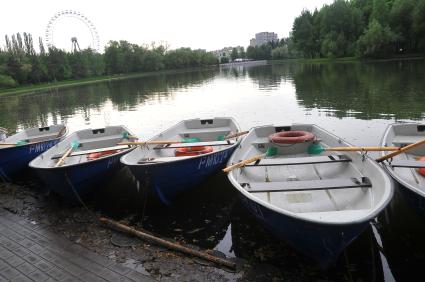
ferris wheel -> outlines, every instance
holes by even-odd
[[[45,33],[45,40],[48,47],[52,47],[56,46],[55,43],[55,28],[58,22],[65,18],[70,18],[75,19],[81,22],[85,25],[89,32],[91,38],[91,42],[85,47],[99,51],[99,37],[96,29],[93,23],[85,16],[81,13],[76,11],[70,10],[65,10],[57,13],[50,19],[47,25]],[[72,43],[72,48],[75,52],[79,46],[76,36],[70,36],[69,40],[70,39]]]

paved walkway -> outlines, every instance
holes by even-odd
[[[27,220],[23,219],[0,208],[0,282],[5,281],[124,281],[154,281],[153,279],[133,270],[88,250],[61,237],[49,231],[42,225],[33,224]]]

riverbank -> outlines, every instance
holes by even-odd
[[[189,72],[199,70],[209,70],[217,68],[217,66],[208,66],[208,67],[165,70],[148,72],[136,73],[123,74],[111,75],[99,76],[88,78],[73,80],[69,80],[54,82],[20,86],[13,88],[4,89],[0,89],[0,97],[3,96],[17,94],[22,94],[24,93],[29,94],[52,89],[58,89],[62,88],[79,86],[84,85],[97,83],[109,81],[119,80],[131,78],[138,78],[159,75],[174,74],[178,73]]]
[[[352,57],[332,58],[296,58],[292,59],[274,60],[269,60],[268,62],[286,63],[290,62],[291,63],[302,63],[313,64],[318,63],[316,64],[329,63],[344,63],[367,62],[384,62],[393,61],[416,60],[425,60],[425,54],[409,54],[407,55],[403,55],[395,56],[388,58],[377,59],[367,58]]]

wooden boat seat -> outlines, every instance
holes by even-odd
[[[425,161],[407,160],[393,160],[390,164],[389,162],[389,166],[394,167],[413,168],[425,168]]]
[[[162,149],[181,148],[199,146],[229,146],[235,144],[236,141],[232,140],[226,140],[224,141],[217,141],[203,142],[183,143],[173,144],[159,145],[153,148],[156,149]]]
[[[82,139],[79,141],[80,147],[84,147],[85,144],[90,144],[95,143],[101,141],[110,141],[117,140],[117,144],[119,140],[123,139],[123,135],[121,134],[117,135],[108,135],[100,137],[92,138]]]
[[[328,163],[334,163],[347,162],[351,162],[351,159],[346,155],[329,155],[327,156],[306,157],[294,158],[267,158],[261,159],[257,161],[253,164],[246,165],[245,167],[268,166],[272,166],[295,165],[317,164]]]
[[[329,179],[315,180],[297,181],[275,182],[258,182],[242,183],[241,186],[245,188],[249,192],[253,193],[272,192],[282,192],[305,191],[335,189],[362,188],[373,187],[368,177],[363,177],[361,178],[343,178]]]
[[[425,136],[422,135],[422,136],[415,135],[411,136],[403,135],[399,135],[401,136],[396,136],[392,141],[392,143],[396,146],[402,146],[412,144],[425,139]]]
[[[30,142],[41,141],[53,139],[60,137],[59,135],[58,137],[59,132],[49,132],[49,133],[33,135],[34,136],[30,136],[26,139]]]

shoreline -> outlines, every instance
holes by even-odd
[[[268,62],[289,63],[320,63],[362,63],[381,62],[398,61],[421,60],[425,60],[425,54],[414,54],[410,55],[385,58],[376,59],[368,58],[353,57],[331,58],[296,58],[290,59],[272,60],[268,60]]]
[[[199,70],[210,70],[223,67],[241,66],[245,66],[244,62],[231,63],[193,68],[163,70],[147,72],[99,76],[88,78],[72,80],[67,80],[48,83],[43,83],[32,85],[19,86],[14,88],[4,89],[0,89],[0,98],[6,96],[16,94],[31,94],[47,90],[92,84],[109,81],[119,80],[131,78],[138,78],[159,75],[174,74],[194,71]],[[403,56],[381,59],[367,59],[355,57],[331,58],[313,58],[311,59],[301,58],[274,60],[263,60],[249,61],[249,64],[254,66],[256,65],[275,63],[289,63],[312,64],[337,63],[360,63],[383,62],[396,61],[419,60],[425,60],[425,54],[416,54],[414,55]]]

